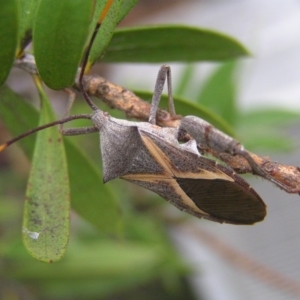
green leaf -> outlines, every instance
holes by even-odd
[[[19,46],[18,53],[22,52],[24,48],[28,45],[32,38],[32,30],[35,17],[35,15],[38,5],[38,1],[36,0],[19,0],[20,6],[20,20],[19,41]]]
[[[274,129],[258,127],[255,127],[248,130],[240,130],[240,136],[243,136],[243,143],[247,149],[268,153],[271,151],[274,152],[287,152],[291,151],[295,148],[295,144],[293,139],[288,137],[282,133],[274,130]]]
[[[18,28],[18,4],[17,0],[2,0],[0,3],[0,39],[1,43],[0,52],[0,62],[1,66],[0,71],[0,87],[4,83],[12,67],[14,59],[17,46]]]
[[[189,84],[193,77],[194,77],[195,65],[191,64],[188,64],[181,73],[176,85],[175,86],[174,95],[182,96],[183,95],[187,92],[189,88]]]
[[[254,110],[247,112],[243,113],[240,118],[240,122],[245,126],[250,126],[250,127],[254,125],[263,126],[267,125],[270,126],[282,126],[288,124],[292,122],[299,121],[300,113],[298,112],[293,111],[284,109],[268,108],[263,108],[265,109]]]
[[[68,160],[69,176],[71,192],[71,203],[72,207],[80,216],[84,218],[104,233],[118,233],[120,226],[120,215],[116,199],[108,185],[103,185],[100,170],[84,155],[80,149],[74,145],[70,139],[66,139],[65,146]],[[4,86],[0,88],[0,117],[13,136],[15,136],[37,126],[38,120],[38,112],[21,97],[14,93],[8,87]],[[35,135],[31,135],[17,142],[23,149],[28,157],[31,158],[33,152]],[[4,151],[9,151],[9,147],[8,149]]]
[[[69,214],[70,204],[70,196],[67,164],[62,137],[54,126],[43,131],[38,132],[33,156],[32,165],[26,191],[26,199],[24,207],[23,231],[23,241],[25,246],[31,255],[39,260],[46,262],[53,262],[61,259],[65,252],[69,237],[69,224],[70,218]],[[50,104],[42,90],[40,90],[42,104],[39,125],[42,125],[54,121],[55,117]]]
[[[235,124],[237,115],[236,101],[234,77],[234,73],[236,64],[234,60],[224,64],[217,69],[207,81],[202,88],[197,100],[198,103],[205,106],[224,118],[227,121],[231,124]]]
[[[171,25],[160,26],[142,27],[120,29],[115,32],[103,58],[101,56],[102,52],[98,52],[98,60],[106,62],[139,62],[158,63],[176,61],[192,62],[193,61],[222,61],[248,55],[248,51],[234,39],[223,34],[208,30],[185,26]]]
[[[4,84],[0,89],[0,116],[1,120],[5,125],[12,135],[14,137],[20,134],[33,128],[37,127],[39,120],[39,115],[36,109],[25,101],[25,99],[15,93],[11,90]],[[29,159],[31,160],[34,149],[36,135],[29,135],[27,138],[21,139],[18,143],[22,148]],[[8,149],[4,151],[9,151],[9,147]]]
[[[103,280],[116,278],[121,276],[142,275],[155,270],[160,266],[162,259],[161,253],[164,249],[157,247],[140,243],[127,243],[123,244],[118,242],[108,241],[103,240],[96,242],[83,244],[77,243],[72,243],[70,249],[67,254],[65,259],[58,264],[46,265],[42,265],[32,261],[31,268],[24,268],[25,258],[24,256],[22,265],[22,259],[16,266],[15,264],[13,273],[16,278],[23,279],[38,279],[42,280],[57,279],[63,280],[68,279],[78,279],[87,276],[90,278],[96,277]]]
[[[70,179],[71,184],[72,208],[82,217],[95,226],[104,233],[113,234],[119,234],[121,227],[121,217],[117,201],[113,194],[108,186],[103,184],[102,176],[100,170],[100,166],[95,166],[86,156],[86,155],[72,143],[66,143],[66,151],[68,159]],[[90,138],[95,138],[99,139],[99,137],[94,135],[90,135]]]
[[[186,99],[181,97],[174,96],[175,105],[176,113],[183,116],[192,115],[196,116],[205,120],[224,132],[232,136],[236,136],[235,135],[233,128],[222,118],[204,106],[197,104]],[[151,101],[153,93],[142,91],[133,91],[136,95],[145,100]],[[162,95],[160,105],[161,109],[168,109],[168,98],[166,95]]]
[[[37,67],[40,75],[45,83],[52,89],[62,89],[73,85],[77,71],[84,49],[92,14],[93,1],[79,0],[41,0],[39,4],[33,29],[33,34],[34,50]]]
[[[110,42],[114,32],[116,26],[120,19],[119,17],[121,5],[122,5],[122,0],[115,0],[112,4],[100,27],[96,38],[93,44],[89,57],[89,64],[93,64],[98,56],[102,54]],[[94,14],[90,35],[93,33],[94,29],[102,11],[107,1],[100,1],[98,0]]]
[[[265,109],[255,110],[241,114],[239,118],[239,134],[243,139],[243,143],[250,149],[268,151],[291,151],[295,146],[291,138],[285,135],[282,129],[294,123],[299,121],[300,113],[284,109],[276,109],[272,108],[270,109]]]

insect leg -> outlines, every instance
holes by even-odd
[[[159,71],[156,82],[153,95],[149,119],[149,123],[154,124],[156,124],[156,115],[161,97],[165,82],[165,81],[167,77],[168,96],[168,100],[169,112],[171,116],[175,116],[176,114],[175,109],[172,92],[171,71],[170,67],[166,65],[162,65]]]
[[[260,176],[268,180],[276,185],[280,188],[289,193],[300,193],[300,192],[299,188],[293,188],[286,184],[281,181],[278,180],[271,175],[267,172],[260,166],[256,163],[248,151],[242,148],[237,151],[236,150],[236,155],[239,155],[246,159],[255,174]]]
[[[96,127],[92,126],[87,127],[69,128],[65,129],[63,128],[64,124],[65,123],[61,123],[60,125],[59,123],[59,132],[63,135],[68,136],[75,135],[79,135],[83,134],[92,133],[98,131],[98,130]],[[63,119],[68,118],[75,99],[76,95],[73,91],[69,89],[65,89],[65,90],[69,95],[69,97],[66,111]],[[86,115],[86,117],[87,119],[91,119],[91,115]]]
[[[67,107],[66,111],[64,115],[64,118],[69,116],[70,114],[71,109],[75,100],[76,95],[73,91],[69,89],[65,89],[64,91],[69,95],[68,100]],[[65,134],[62,132],[64,132],[63,125],[65,124],[60,124],[59,127],[59,131],[61,134]]]
[[[178,136],[183,136],[187,133],[196,140],[197,144],[204,148],[211,149],[218,153],[228,153],[233,156],[237,155],[241,156],[246,159],[252,169],[253,173],[262,177],[272,182],[282,189],[289,193],[295,193],[299,192],[299,189],[294,189],[289,186],[283,182],[278,180],[271,175],[267,172],[259,165],[255,161],[252,157],[250,153],[237,141],[219,130],[215,128],[209,123],[197,117],[193,116],[185,116],[181,121],[178,132]]]

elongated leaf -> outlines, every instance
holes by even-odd
[[[192,102],[184,98],[175,96],[174,98],[176,110],[176,113],[183,116],[192,115],[196,116],[205,120],[213,125],[219,129],[232,136],[235,136],[234,131],[230,125],[226,121],[216,114],[205,107],[201,105]],[[142,91],[134,91],[134,93],[140,97],[145,100],[151,101],[153,93]],[[168,108],[168,99],[166,95],[163,95],[161,99],[160,106],[163,110]]]
[[[194,64],[188,64],[181,73],[177,83],[175,87],[174,94],[180,96],[184,95],[185,92],[188,92],[189,86],[189,84],[193,77],[194,76],[195,66]]]
[[[15,93],[11,90],[4,84],[0,89],[0,116],[1,120],[5,125],[12,135],[14,137],[22,133],[38,126],[39,118],[39,114],[35,108],[24,101],[25,99]],[[32,135],[20,140],[18,143],[23,149],[28,158],[31,160],[34,149],[36,135]],[[9,147],[8,149],[4,151],[9,151]]]
[[[96,38],[92,47],[89,57],[89,65],[93,64],[98,56],[102,54],[108,45],[113,35],[116,26],[120,19],[119,17],[121,5],[122,5],[122,0],[115,0],[109,10],[103,21],[99,30]],[[98,0],[96,8],[94,14],[93,21],[90,34],[91,35],[95,27],[101,13],[107,1]]]
[[[37,67],[40,74],[44,82],[53,89],[61,89],[73,85],[77,71],[84,49],[92,14],[93,1],[79,0],[41,0],[39,4],[35,20],[33,31],[34,50]]]
[[[17,0],[0,0],[0,39],[1,43],[0,50],[0,87],[4,83],[9,73],[13,63],[15,55],[17,45],[18,27],[18,4]]]
[[[240,128],[239,133],[241,140],[247,149],[257,152],[266,153],[270,154],[270,152],[287,152],[291,151],[295,149],[295,140],[281,132],[276,131],[274,128],[266,127],[253,126],[252,128]]]
[[[59,260],[63,255],[66,250],[69,237],[69,225],[70,219],[69,215],[70,205],[70,196],[68,174],[66,159],[62,138],[56,127],[53,127],[37,133],[36,143],[33,156],[32,165],[28,182],[24,209],[23,230],[23,239],[25,246],[32,256],[42,261],[49,262],[53,262]],[[42,125],[56,120],[50,104],[41,89],[40,91],[42,106],[39,124]]]
[[[37,10],[38,2],[37,0],[19,0],[20,6],[20,20],[19,41],[19,46],[18,53],[21,53],[24,48],[28,45],[32,38],[32,31],[36,10]]]
[[[292,122],[299,121],[300,117],[300,113],[297,111],[295,111],[277,108],[262,108],[258,110],[254,110],[247,112],[243,113],[240,118],[240,122],[242,122],[244,126],[248,126],[250,127],[254,125],[261,126],[269,126],[273,127],[280,126],[285,126]]]
[[[237,116],[236,100],[234,78],[234,72],[236,64],[235,61],[232,61],[224,64],[214,72],[201,89],[200,93],[197,100],[198,103],[207,107],[222,117],[231,124],[235,124]]]
[[[72,201],[72,208],[82,217],[94,225],[104,233],[115,234],[120,233],[121,217],[117,203],[117,202],[108,186],[103,184],[102,178],[100,170],[100,166],[94,164],[87,158],[85,154],[72,143],[66,143],[66,149],[68,160],[70,177]],[[94,138],[99,139],[99,134],[94,135],[90,135],[90,138]],[[99,151],[99,157],[100,155],[100,149]]]
[[[266,109],[255,110],[241,114],[239,118],[239,134],[243,139],[243,143],[252,150],[277,151],[291,151],[295,145],[290,136],[287,136],[281,129],[293,124],[295,122],[299,122],[300,116],[299,112],[291,111],[284,109],[274,108],[270,109]]]
[[[248,51],[244,47],[231,37],[212,31],[192,27],[173,25],[159,26],[132,28],[120,29],[115,32],[103,58],[100,55],[101,51],[98,52],[98,60],[106,62],[145,62],[156,63],[176,61],[183,61],[187,62],[196,61],[221,61],[248,55]]]
[[[117,234],[120,224],[120,216],[116,199],[108,185],[103,185],[100,171],[97,170],[98,166],[94,166],[91,162],[72,142],[71,138],[65,140],[65,145],[68,161],[69,175],[71,191],[71,203],[72,207],[77,213],[103,232]],[[14,93],[8,87],[4,86],[0,88],[0,117],[14,137],[15,136],[25,131],[37,126],[38,120],[38,112],[21,97]],[[23,139],[18,142],[24,150],[29,159],[33,152],[35,135],[31,135]],[[90,138],[96,138],[92,134]],[[9,151],[9,147],[8,149],[4,151]]]
[[[39,279],[43,280],[50,279],[59,279],[63,280],[68,278],[71,279],[82,278],[84,273],[91,278],[95,276],[102,279],[115,278],[122,275],[128,276],[135,272],[140,275],[154,269],[158,268],[162,260],[161,252],[165,249],[139,243],[124,244],[108,241],[100,241],[88,244],[88,246],[76,243],[67,254],[68,259],[66,259],[57,264],[49,266],[36,263],[32,263],[32,267],[28,269],[21,267],[23,263],[16,265],[14,272],[14,276],[21,279]],[[42,277],[38,276],[42,273]]]

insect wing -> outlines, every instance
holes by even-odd
[[[141,138],[146,149],[142,151],[148,155],[148,162],[152,161],[157,167],[155,172],[148,172],[143,163],[145,161],[138,158],[139,156],[138,152],[133,161],[134,168],[130,169],[122,178],[146,188],[160,195],[181,210],[200,218],[205,218],[216,222],[238,224],[251,224],[263,220],[266,214],[266,206],[260,197],[251,187],[247,182],[237,175],[231,170],[209,159],[203,157],[186,149],[179,144],[170,143],[165,139],[153,133],[140,130]]]

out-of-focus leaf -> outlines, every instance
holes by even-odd
[[[56,293],[65,299],[64,293],[86,299],[89,294],[100,296],[117,294],[119,290],[126,290],[155,281],[162,281],[166,285],[165,278],[173,283],[164,288],[176,292],[176,278],[189,274],[190,270],[178,255],[177,251],[170,242],[163,224],[153,214],[152,218],[147,214],[127,214],[125,231],[126,241],[118,241],[104,237],[88,226],[81,227],[81,222],[75,224],[82,230],[80,239],[75,235],[71,240],[66,254],[63,260],[56,264],[49,265],[41,264],[29,258],[23,247],[18,242],[0,248],[1,257],[8,264],[4,264],[0,271],[0,277],[3,273],[7,277],[12,276],[20,280],[25,280],[28,284],[32,282],[52,299]],[[66,288],[73,284],[73,289]],[[31,270],[25,273],[26,268]],[[82,292],[86,293],[81,297]]]
[[[98,60],[106,62],[145,62],[156,63],[176,61],[192,62],[193,61],[222,61],[248,55],[248,51],[240,44],[232,38],[217,32],[192,27],[173,25],[174,26],[167,25],[165,26],[158,26],[120,29],[115,32],[103,58],[99,55],[103,53],[99,51]]]
[[[15,93],[6,86],[5,85],[0,88],[0,116],[1,120],[6,127],[14,137],[22,133],[38,126],[39,118],[39,114],[35,108],[24,101],[25,99]],[[29,135],[27,138],[21,139],[18,143],[22,148],[29,159],[31,160],[34,149],[36,135]],[[8,149],[4,151],[9,151],[9,147]]]
[[[238,131],[243,143],[250,149],[266,151],[290,151],[294,148],[294,144],[291,138],[290,138],[285,134],[283,134],[283,128],[294,122],[299,122],[300,116],[298,112],[291,111],[283,109],[261,109],[263,110],[258,110],[242,113],[239,119],[239,126]]]
[[[122,243],[104,240],[96,242],[84,244],[78,243],[71,245],[65,259],[58,264],[47,265],[43,265],[32,262],[31,267],[26,267],[26,257],[21,252],[19,256],[14,255],[14,258],[20,262],[11,267],[9,271],[16,278],[40,280],[61,279],[59,280],[69,279],[90,278],[97,277],[98,279],[112,279],[118,276],[129,276],[135,273],[141,276],[151,270],[155,270],[162,261],[162,248],[157,246],[144,245],[141,243]],[[8,252],[8,257],[11,255]]]
[[[231,124],[235,124],[237,115],[235,88],[234,78],[233,77],[236,64],[234,61],[231,61],[222,65],[221,67],[217,69],[207,81],[202,88],[197,98],[197,102],[213,111],[222,117]]]
[[[255,125],[262,126],[275,126],[279,127],[292,122],[299,121],[300,117],[300,113],[293,111],[284,109],[264,108],[265,109],[254,110],[247,112],[242,113],[240,117],[240,122],[245,126],[251,126]]]
[[[44,82],[52,89],[62,89],[73,85],[79,64],[83,53],[92,15],[93,1],[79,0],[41,0],[37,9],[35,21],[33,29],[33,37],[35,58],[38,70]]]
[[[189,84],[191,80],[194,75],[194,71],[195,69],[194,65],[190,64],[185,67],[184,71],[180,74],[180,79],[179,77],[178,82],[175,87],[174,94],[175,95],[181,96],[186,92],[189,87]]]
[[[4,83],[11,69],[14,59],[17,46],[18,28],[18,0],[2,0],[0,3],[0,39],[1,43],[0,50],[0,87]]]
[[[55,126],[42,131],[38,132],[32,161],[32,165],[28,182],[24,208],[23,231],[23,241],[25,246],[31,255],[37,259],[46,262],[54,262],[62,258],[66,250],[69,237],[70,207],[70,198],[69,183],[67,165],[65,152],[62,137]],[[42,107],[40,115],[39,126],[56,120],[49,101],[40,86],[40,91]]]
[[[247,130],[244,128],[239,129],[239,136],[241,137],[241,141],[245,145],[247,149],[254,151],[277,152],[292,151],[294,148],[294,143],[292,139],[282,133],[268,127],[264,128],[255,126]]]
[[[109,187],[103,184],[102,176],[100,170],[100,166],[96,166],[72,143],[66,143],[66,151],[68,160],[69,174],[70,172],[71,202],[72,208],[82,217],[95,226],[104,233],[113,234],[119,234],[121,229],[121,213],[120,213],[117,200]],[[99,138],[99,137],[91,134],[91,138]]]

